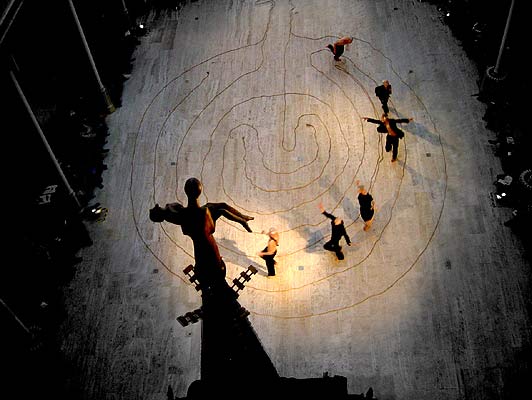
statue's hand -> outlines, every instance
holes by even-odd
[[[153,208],[149,210],[149,217],[151,221],[156,222],[160,222],[164,221],[163,209],[156,203],[154,207]]]

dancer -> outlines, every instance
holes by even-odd
[[[269,239],[266,247],[262,251],[258,252],[258,256],[259,256],[265,260],[268,272],[268,276],[276,276],[275,266],[277,262],[274,259],[277,253],[277,247],[279,244],[279,234],[276,229],[272,227],[269,231],[263,231],[260,233],[268,235]]]
[[[344,260],[344,255],[342,251],[342,248],[339,243],[341,238],[344,237],[346,242],[348,246],[351,246],[351,241],[347,233],[342,219],[331,214],[326,211],[322,203],[319,203],[319,208],[322,214],[331,220],[331,239],[327,242],[323,246],[326,250],[335,252],[338,260]]]
[[[386,140],[385,148],[386,152],[390,152],[392,149],[392,158],[391,162],[397,161],[399,139],[402,139],[404,136],[404,132],[397,127],[397,123],[408,123],[414,120],[412,118],[398,119],[394,119],[388,118],[387,114],[382,114],[381,119],[379,120],[374,119],[367,117],[362,117],[362,119],[368,122],[373,123],[378,125],[377,130],[380,133],[387,133]]]
[[[335,62],[336,61],[340,61],[340,57],[344,52],[345,45],[352,43],[353,39],[347,36],[337,40],[334,44],[330,44],[326,47],[333,53]]]
[[[370,195],[364,185],[361,185],[359,180],[357,180],[356,183],[358,190],[358,200],[360,208],[360,215],[364,222],[364,226],[363,230],[367,231],[370,229],[373,222],[376,208],[375,206],[375,202],[371,194]]]
[[[389,113],[388,102],[390,95],[391,97],[392,91],[392,87],[390,84],[388,80],[383,80],[382,85],[375,87],[375,94],[379,99],[382,105],[383,110],[386,115]]]

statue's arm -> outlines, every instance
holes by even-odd
[[[208,203],[204,206],[209,209],[214,222],[221,216],[238,223],[244,227],[248,232],[252,232],[252,231],[247,222],[254,219],[254,217],[248,216],[242,213],[236,209],[226,203]]]
[[[181,224],[181,213],[184,208],[181,204],[176,202],[177,203],[169,203],[164,207],[160,207],[157,203],[150,211],[150,219],[154,222],[160,222],[167,221],[179,225]]]
[[[176,203],[170,203],[165,206],[166,215],[165,216],[165,220],[169,222],[177,225],[181,225],[183,221],[182,218],[182,213],[185,208],[184,206],[179,203],[175,202]]]
[[[173,203],[170,203],[165,206],[165,209],[169,212],[173,214],[177,214],[181,212],[184,208],[185,207],[181,204],[177,202]]]

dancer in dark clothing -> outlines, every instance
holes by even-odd
[[[335,252],[338,260],[344,260],[344,255],[342,251],[342,248],[339,243],[341,238],[344,237],[346,242],[348,246],[351,246],[351,241],[347,233],[342,219],[331,214],[327,212],[324,208],[322,203],[320,203],[319,206],[321,213],[331,220],[331,239],[327,242],[323,246],[326,250]]]
[[[279,244],[279,234],[276,229],[272,227],[268,232],[262,230],[262,233],[269,236],[268,244],[258,255],[265,260],[268,272],[268,276],[276,276],[275,266],[277,262],[274,259],[277,253],[277,247]]]
[[[333,44],[331,44],[327,45],[327,48],[333,53],[335,62],[336,61],[340,61],[340,56],[344,53],[345,45],[352,43],[353,39],[347,36],[340,39]]]
[[[364,185],[361,185],[359,180],[357,180],[356,184],[358,188],[358,198],[360,209],[360,213],[361,217],[364,222],[364,231],[369,230],[373,222],[375,212],[376,208],[375,206],[375,202],[371,194],[367,190]]]
[[[385,114],[389,114],[388,102],[390,95],[391,97],[392,91],[392,87],[389,82],[388,80],[383,80],[382,85],[375,87],[375,94],[379,99],[382,105],[383,110]]]
[[[387,133],[386,140],[385,148],[386,152],[392,151],[392,162],[397,161],[399,139],[402,139],[404,136],[404,132],[397,127],[397,123],[408,123],[414,120],[412,118],[398,119],[394,119],[388,118],[387,114],[382,114],[381,119],[379,120],[374,119],[367,117],[362,117],[362,119],[368,122],[373,123],[378,125],[377,130],[380,133]]]

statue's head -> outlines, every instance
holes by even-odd
[[[155,204],[154,208],[150,209],[149,213],[149,217],[151,221],[156,222],[163,222],[164,220],[164,210],[157,204]]]
[[[186,194],[188,198],[197,199],[200,195],[202,191],[202,185],[200,181],[196,178],[190,178],[186,181],[184,189]]]

